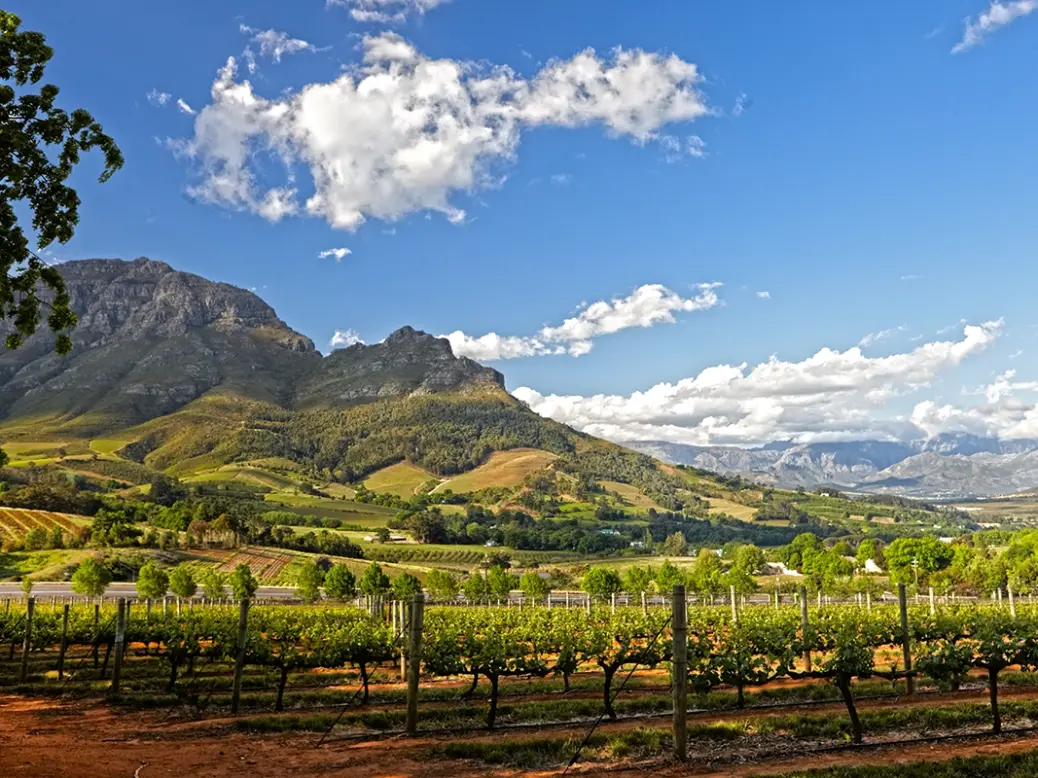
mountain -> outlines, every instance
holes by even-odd
[[[73,352],[63,357],[54,353],[51,333],[38,332],[19,349],[0,353],[0,439],[27,441],[44,439],[115,440],[121,456],[155,469],[184,472],[252,457],[280,456],[349,479],[405,457],[437,473],[451,473],[477,466],[495,450],[525,446],[561,453],[571,451],[583,436],[534,414],[505,391],[503,375],[469,359],[454,357],[449,342],[404,326],[376,345],[358,344],[323,357],[308,338],[290,329],[263,300],[251,292],[175,270],[165,263],[142,258],[131,262],[103,259],[68,262],[61,267],[79,323],[73,334]]]
[[[674,464],[684,464],[719,473],[739,475],[772,485],[789,488],[831,485],[838,488],[919,497],[957,499],[1010,493],[1038,486],[1038,440],[1002,440],[963,433],[945,433],[927,440],[907,443],[875,441],[797,444],[775,443],[753,448],[719,446],[705,447],[654,441],[640,441],[624,444],[630,448]]]

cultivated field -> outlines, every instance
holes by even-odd
[[[0,507],[0,539],[8,539],[16,541],[24,541],[26,535],[31,531],[38,528],[50,531],[59,526],[65,534],[71,534],[83,527],[88,526],[91,520],[86,517],[76,516],[68,514],[45,511],[14,508]]]
[[[508,487],[519,486],[528,475],[544,468],[557,458],[555,454],[537,449],[514,449],[514,450],[495,452],[485,464],[475,469],[451,478],[440,484],[435,491],[451,490],[455,493],[469,493],[493,486]]]
[[[407,462],[400,462],[377,471],[364,480],[364,486],[372,491],[380,493],[390,493],[406,499],[414,495],[421,486],[431,480],[439,480],[436,476]]]

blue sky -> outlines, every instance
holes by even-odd
[[[1038,18],[1032,0],[758,4],[619,2],[373,0],[144,3],[11,0],[7,5],[57,49],[47,78],[61,86],[63,105],[89,108],[121,145],[128,164],[109,184],[96,187],[94,159],[77,176],[84,202],[78,235],[53,258],[152,256],[181,269],[255,289],[286,321],[325,349],[336,330],[374,343],[402,324],[456,337],[457,346],[490,333],[521,338],[526,351],[567,351],[489,362],[538,411],[608,437],[747,444],[770,438],[910,437],[957,429],[1014,436],[1038,435],[1031,380],[1037,378],[1034,336],[1038,86],[1033,74]],[[430,124],[394,137],[352,90],[377,83],[400,108],[418,93],[430,99],[429,120],[460,123],[433,164],[387,172],[381,163],[424,155]],[[637,310],[611,305],[611,324],[580,318],[580,304],[622,299],[648,284],[655,290]],[[579,80],[591,65],[604,77],[639,75],[599,94]],[[848,357],[805,362],[823,348],[844,356],[870,333],[887,332]],[[933,342],[968,344],[940,360],[922,346]],[[791,384],[758,367],[775,355]],[[704,389],[719,365],[746,366]],[[532,341],[576,315],[549,343]],[[971,336],[962,327],[1000,321]],[[218,81],[229,56],[237,70]],[[349,248],[340,261],[319,253]],[[325,205],[305,206],[319,189]],[[574,357],[574,342],[594,344]]]

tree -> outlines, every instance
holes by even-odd
[[[356,593],[356,580],[354,575],[345,564],[340,563],[332,566],[325,575],[324,585],[326,595],[332,599],[345,600],[354,597]]]
[[[165,596],[168,589],[169,580],[168,574],[153,562],[149,562],[141,567],[136,586],[139,595],[147,599],[159,599]]]
[[[296,594],[306,603],[316,602],[321,596],[321,587],[326,576],[314,562],[306,562],[301,566],[296,579]]]
[[[432,597],[437,600],[448,601],[454,600],[458,593],[459,589],[458,582],[454,575],[447,571],[438,569],[433,569],[425,576],[425,585]]]
[[[420,579],[409,573],[402,573],[392,580],[392,590],[395,597],[399,600],[409,601],[422,591],[422,585]]]
[[[733,556],[733,568],[737,569],[751,576],[759,573],[764,567],[766,563],[764,552],[758,547],[752,544],[739,545]]]
[[[27,597],[31,596],[34,584],[34,580],[29,576],[22,577],[21,586],[23,594]]]
[[[614,593],[621,591],[622,582],[619,573],[610,568],[598,567],[591,567],[583,577],[583,587],[586,592],[593,597],[604,598]]]
[[[665,556],[683,556],[687,554],[688,548],[688,543],[683,533],[679,532],[675,532],[666,538],[666,540],[661,544],[660,553]]]
[[[173,570],[169,576],[169,589],[180,599],[190,599],[196,594],[198,587],[190,568],[180,565]]]
[[[6,348],[15,349],[39,327],[42,307],[48,307],[47,326],[57,334],[55,349],[63,355],[73,347],[68,331],[77,324],[69,293],[59,272],[30,250],[28,239],[18,221],[16,204],[23,203],[32,214],[32,226],[39,249],[70,240],[79,221],[80,199],[75,190],[65,183],[80,160],[80,154],[98,148],[106,160],[98,182],[105,182],[123,165],[123,157],[115,143],[87,111],[78,108],[70,114],[54,106],[60,89],[50,84],[41,86],[38,93],[24,87],[40,83],[53,52],[40,32],[20,31],[21,19],[14,14],[0,10],[0,78],[7,82],[0,87],[0,216],[0,319],[9,318],[15,330],[6,336]],[[41,298],[41,286],[49,291],[50,301]],[[56,150],[56,162],[50,159]]]
[[[462,585],[462,591],[466,599],[472,602],[482,602],[488,595],[488,588],[486,578],[478,573],[474,573],[467,578]]]
[[[527,572],[520,577],[519,586],[525,597],[535,602],[539,602],[545,599],[550,590],[546,581],[534,572]]]
[[[24,541],[24,547],[26,551],[36,551],[44,549],[47,545],[48,537],[47,531],[41,527],[35,527],[26,534]]]
[[[670,593],[675,585],[685,583],[686,577],[682,570],[668,560],[664,562],[656,574],[655,581],[658,591],[665,593]]]
[[[259,583],[252,573],[249,565],[245,563],[237,564],[235,569],[229,577],[229,583],[235,598],[238,600],[248,599],[252,597],[258,589]]]
[[[507,599],[516,582],[516,577],[508,573],[505,568],[495,565],[487,571],[486,581],[489,595],[498,599],[498,600]]]
[[[225,596],[226,576],[214,568],[210,567],[205,569],[200,579],[205,597],[214,600],[223,598]]]
[[[692,568],[689,580],[693,588],[699,593],[712,596],[720,591],[723,587],[722,575],[723,569],[720,558],[711,549],[702,549],[699,554],[695,563]]]
[[[72,591],[85,596],[96,597],[103,595],[113,578],[111,571],[101,562],[92,558],[87,558],[81,563],[73,574],[71,580]]]
[[[633,566],[627,570],[623,576],[622,589],[631,594],[640,594],[649,590],[655,578],[655,572],[651,567]]]
[[[385,594],[390,590],[391,586],[389,578],[382,570],[381,566],[376,562],[371,562],[371,564],[366,568],[359,581],[358,588],[362,594],[370,596],[381,596]]]
[[[885,550],[885,556],[891,580],[896,583],[909,583],[914,581],[917,573],[921,581],[925,581],[929,575],[950,566],[954,559],[954,551],[934,537],[929,536],[921,538],[897,538]]]

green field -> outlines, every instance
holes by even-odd
[[[710,497],[708,501],[710,505],[709,512],[712,515],[723,513],[733,517],[747,521],[752,520],[757,510],[755,507],[745,505],[721,498]]]
[[[473,470],[454,477],[442,483],[434,491],[449,489],[456,493],[468,493],[491,487],[513,487],[521,485],[528,475],[544,468],[558,457],[554,454],[536,449],[516,449],[507,451],[495,452],[485,464]]]
[[[386,525],[387,520],[396,514],[395,509],[374,505],[305,495],[276,493],[265,495],[265,501],[270,504],[272,510],[279,508],[303,515],[312,515],[324,518],[335,518],[347,523],[374,529]]]
[[[439,480],[436,476],[407,462],[400,462],[377,471],[369,476],[363,483],[366,488],[377,493],[389,493],[405,499],[414,495],[419,487],[431,480]]]
[[[629,484],[613,481],[601,481],[600,485],[608,491],[612,491],[617,493],[632,507],[639,509],[647,510],[651,508],[660,511],[665,510],[637,488]]]

